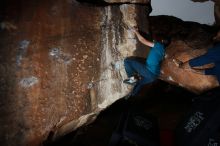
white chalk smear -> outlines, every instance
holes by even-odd
[[[19,83],[19,85],[23,87],[24,88],[28,88],[38,83],[38,78],[33,76],[25,78],[23,78]]]

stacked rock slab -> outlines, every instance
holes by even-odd
[[[101,111],[117,100],[127,95],[130,90],[122,81],[126,76],[123,65],[123,59],[127,56],[133,56],[136,48],[137,41],[132,33],[128,30],[128,26],[144,26],[146,31],[148,27],[147,20],[143,21],[138,25],[140,18],[145,18],[149,14],[141,12],[146,12],[147,7],[133,4],[124,4],[98,7],[85,3],[80,3],[74,0],[61,0],[37,1],[31,0],[27,1],[21,0],[16,1],[10,0],[3,3],[4,9],[1,9],[1,16],[4,16],[1,24],[0,57],[0,92],[1,96],[0,107],[1,118],[0,137],[1,145],[19,146],[28,145],[35,146],[40,145],[47,138],[49,133],[53,133],[53,138],[55,139],[81,126],[94,120],[100,111]]]

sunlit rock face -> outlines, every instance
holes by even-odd
[[[123,59],[127,56],[137,55],[136,47],[137,41],[132,33],[128,30],[128,26],[139,26],[148,32],[147,14],[147,6],[136,6],[132,4],[125,4],[101,7],[97,7],[86,4],[70,0],[36,1],[32,0],[26,1],[21,0],[15,1],[10,0],[3,3],[4,9],[1,9],[1,16],[4,16],[1,24],[0,51],[0,93],[1,97],[0,104],[1,121],[0,136],[1,145],[20,146],[27,145],[31,146],[40,145],[47,137],[50,131],[54,134],[51,136],[55,139],[71,131],[84,124],[93,121],[98,113],[117,100],[125,96],[131,89],[121,82],[126,76],[123,65]],[[140,53],[145,56],[147,52]]]
[[[180,86],[193,92],[198,94],[219,86],[218,82],[214,76],[209,76],[197,74],[192,72],[193,71],[185,70],[181,69],[176,66],[173,61],[174,58],[178,59],[184,62],[190,59],[201,55],[205,53],[209,47],[211,47],[213,42],[212,39],[216,34],[216,29],[210,26],[202,25],[196,23],[188,22],[184,22],[181,20],[173,17],[163,16],[159,16],[155,17],[150,17],[150,21],[152,25],[152,29],[153,35],[159,38],[161,36],[169,36],[172,40],[170,45],[166,48],[166,52],[165,59],[162,64],[161,73],[160,79],[175,85]],[[164,25],[159,25],[162,23]]]

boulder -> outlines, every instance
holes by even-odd
[[[1,115],[0,140],[2,146],[29,145],[34,146],[41,145],[47,138],[50,132],[52,139],[56,139],[68,133],[85,124],[87,124],[94,120],[99,113],[114,102],[128,94],[131,88],[121,82],[126,76],[123,65],[123,59],[127,56],[135,55],[137,42],[133,34],[128,30],[128,26],[148,26],[148,20],[140,21],[140,18],[146,18],[148,14],[144,13],[149,7],[131,4],[124,4],[100,7],[69,0],[41,1],[32,0],[28,1],[19,0],[17,1],[10,0],[3,3],[4,9],[0,10],[1,16],[4,16],[4,22],[16,29],[1,29],[0,38],[0,86],[1,106],[0,111]],[[144,51],[143,55],[148,52]],[[148,27],[145,27],[146,32]]]
[[[184,70],[179,68],[174,64],[173,59],[178,59],[184,62],[190,59],[201,55],[205,53],[213,44],[213,37],[217,34],[217,30],[215,27],[192,22],[185,22],[177,18],[169,16],[153,16],[148,20],[152,23],[151,28],[153,35],[156,39],[160,38],[165,37],[171,38],[171,44],[166,48],[166,52],[165,59],[162,63],[161,70],[161,74],[160,79],[170,83],[184,88],[192,92],[199,94],[216,87],[219,86],[218,82],[214,76],[209,76],[197,74],[189,70]],[[159,25],[162,23],[164,25]]]
[[[192,58],[199,56],[203,54],[208,50],[206,49],[194,49],[189,46],[184,42],[179,40],[180,41],[173,41],[170,45],[166,50],[166,57],[162,64],[161,70],[161,74],[160,78],[165,81],[176,85],[184,88],[188,90],[197,94],[200,94],[206,91],[219,86],[219,84],[215,76],[202,75],[195,73],[189,70],[178,68],[173,61],[174,58],[182,61],[185,62],[191,59]]]

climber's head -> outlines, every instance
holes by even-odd
[[[159,42],[162,43],[166,48],[171,42],[171,38],[170,37],[165,35],[166,34],[158,33],[156,34],[154,34],[152,35],[154,40]]]

